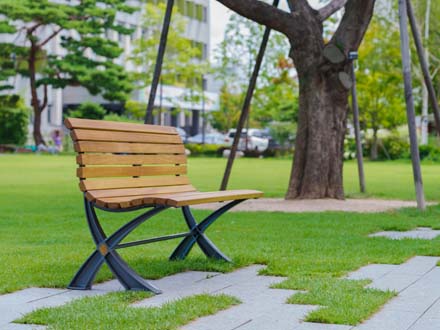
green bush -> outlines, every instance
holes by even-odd
[[[121,115],[116,114],[114,113],[110,113],[112,114],[105,115],[103,119],[105,120],[112,121],[120,122],[139,123],[143,123],[142,121],[134,119]]]
[[[0,144],[24,145],[26,142],[28,129],[27,129],[29,109],[24,104],[24,103],[18,95],[2,95],[0,98]]]
[[[79,118],[92,119],[101,120],[103,119],[106,113],[106,111],[103,107],[98,104],[91,102],[83,102],[79,107],[74,110],[70,112],[69,117]]]
[[[391,135],[378,141],[378,160],[388,160],[403,159],[408,158],[409,152],[409,143],[406,138],[403,138],[397,135]],[[371,153],[371,149],[373,141],[369,139],[364,146],[364,156],[369,157]]]
[[[216,145],[204,144],[206,145],[200,144],[186,144],[185,147],[187,149],[191,152],[191,156],[205,156],[212,157],[221,156],[222,153],[224,148],[220,146]]]
[[[419,146],[419,151],[421,160],[440,161],[440,147],[433,145],[421,145],[423,146]]]

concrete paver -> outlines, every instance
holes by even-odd
[[[397,231],[386,231],[375,233],[368,236],[371,237],[385,237],[391,239],[399,240],[404,239],[422,239],[431,240],[436,238],[440,236],[440,230],[433,230],[430,228],[425,228],[421,227],[423,228],[419,228],[409,231],[403,231],[405,232]]]

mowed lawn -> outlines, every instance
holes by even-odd
[[[384,238],[369,238],[368,234],[383,230],[406,230],[420,226],[440,229],[440,207],[435,206],[422,213],[414,209],[378,214],[362,214],[333,212],[292,214],[274,213],[228,213],[209,230],[208,235],[235,262],[231,264],[208,260],[195,248],[189,258],[181,262],[170,262],[166,260],[177,242],[172,241],[124,250],[122,254],[133,267],[145,277],[155,278],[187,270],[228,271],[251,264],[266,264],[265,274],[285,276],[290,279],[281,286],[292,289],[305,290],[306,294],[292,297],[289,302],[321,305],[326,307],[313,312],[306,319],[310,321],[345,324],[356,324],[367,318],[391,298],[395,293],[364,289],[367,281],[350,281],[339,279],[344,275],[370,263],[401,263],[416,255],[440,256],[440,239],[391,241]],[[73,156],[1,155],[0,163],[0,295],[31,286],[52,287],[65,287],[79,266],[94,248],[85,222],[81,194],[78,189]],[[88,329],[95,324],[102,329],[137,329],[148,320],[148,329],[174,329],[196,317],[209,314],[239,302],[229,297],[195,297],[152,310],[133,310],[127,304],[145,298],[145,294],[119,293],[106,296],[81,300],[59,308],[42,310],[24,318],[23,322],[49,324],[55,329]],[[239,159],[233,173],[231,188],[261,189],[269,196],[282,196],[285,191],[290,165],[289,160]],[[411,167],[409,163],[367,163],[366,168],[369,194],[382,198],[413,199]],[[225,161],[217,159],[190,159],[190,175],[195,185],[203,190],[214,190],[218,188]],[[169,210],[140,228],[128,239],[136,239],[182,231],[185,227],[178,210]],[[423,165],[428,199],[439,200],[440,165]],[[346,163],[345,175],[347,192],[350,196],[358,191],[355,163]],[[127,220],[127,214],[98,214],[104,217],[105,230],[112,231]],[[111,279],[111,273],[105,268],[98,274],[97,281]],[[198,218],[208,215],[206,211],[195,211]]]

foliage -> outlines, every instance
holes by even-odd
[[[168,36],[166,52],[162,68],[161,83],[190,89],[198,91],[202,90],[202,77],[209,72],[208,62],[203,57],[205,51],[202,46],[184,37],[187,19],[177,12],[177,8],[175,8],[170,29]],[[163,21],[166,4],[163,1],[155,5],[148,3],[145,6],[145,11],[143,15],[141,24],[144,32],[141,38],[135,40],[133,49],[131,59],[135,65],[142,68],[142,73],[132,72],[135,79],[142,82],[142,86],[146,87],[150,85],[152,80]]]
[[[188,143],[190,144],[185,144],[185,148],[189,150],[191,152],[190,156],[203,156],[212,157],[221,156],[223,148],[218,145],[202,144],[194,144]]]
[[[241,112],[243,99],[241,93],[237,94],[232,93],[226,86],[223,86],[220,92],[220,103],[219,110],[212,113],[209,119],[213,127],[214,128],[222,132],[227,132],[228,130],[237,126]]]
[[[125,115],[126,115],[134,120],[136,120],[140,121],[144,119],[146,111],[147,105],[144,103],[133,100],[128,100],[125,104]]]
[[[298,88],[296,80],[292,75],[293,63],[291,59],[283,57],[279,57],[276,65],[273,69],[272,74],[268,79],[269,83],[259,88],[256,92],[252,108],[253,114],[253,118],[264,126],[268,125],[271,121],[282,122],[286,122],[291,124],[297,121],[297,115],[299,106],[298,97]]]
[[[12,49],[4,51],[4,43],[2,47],[0,65],[6,65],[10,71],[8,75],[18,73],[29,77],[35,123],[34,136],[37,144],[44,143],[40,130],[39,124],[41,115],[47,104],[47,85],[56,88],[63,88],[67,86],[84,86],[92,95],[101,94],[105,99],[123,101],[132,90],[133,86],[123,67],[114,62],[123,53],[117,43],[107,36],[114,32],[123,35],[127,35],[133,32],[116,22],[116,12],[131,13],[135,10],[127,5],[125,0],[95,0],[72,2],[68,4],[46,0],[39,1],[27,0],[0,0],[0,29],[7,34],[11,42],[5,44]],[[60,54],[52,53],[46,51],[59,36],[61,50]],[[38,88],[42,86],[43,95],[38,95]],[[14,53],[13,64],[9,62]],[[17,53],[16,45],[21,47]]]
[[[375,135],[379,129],[384,128],[389,129],[393,129],[405,122],[405,104],[403,94],[403,87],[401,69],[399,38],[399,31],[394,22],[390,22],[380,18],[374,18],[366,35],[364,44],[360,49],[359,71],[357,72],[358,90],[358,95],[361,119],[362,124],[364,129],[372,129]]]
[[[103,107],[98,104],[91,102],[84,102],[77,108],[73,111],[70,112],[70,117],[92,119],[101,120],[105,117],[106,111]]]
[[[236,126],[241,110],[245,92],[249,83],[249,79],[254,67],[260,44],[254,41],[262,39],[264,27],[236,14],[232,14],[227,25],[223,41],[214,52],[217,64],[215,68],[215,75],[222,85],[222,91],[220,95],[220,111],[213,118],[213,126],[222,131],[226,131]],[[253,126],[264,126],[273,121],[287,121],[291,122],[296,119],[297,105],[297,85],[293,75],[293,65],[290,59],[286,57],[286,49],[288,49],[288,42],[284,36],[277,32],[272,32],[259,75],[253,101],[250,119],[254,122]]]
[[[279,143],[281,147],[288,147],[288,143],[289,145],[294,139],[295,138],[294,133],[296,130],[296,125],[295,123],[283,122],[272,122],[269,126],[271,136]]]
[[[420,157],[422,160],[426,160],[438,162],[440,161],[440,147],[435,145],[420,145],[419,148]]]
[[[124,115],[119,115],[114,113],[110,113],[110,114],[105,115],[103,119],[109,121],[123,122],[136,123],[141,123],[140,121]]]
[[[368,139],[364,147],[364,153],[367,155],[371,153],[371,149],[374,147],[374,143],[378,143],[378,150],[377,159],[373,160],[392,160],[408,158],[410,157],[409,150],[410,147],[407,139],[395,134],[391,135],[381,139],[376,142],[372,139]]]
[[[0,144],[6,144],[23,145],[27,139],[27,129],[29,109],[24,104],[23,100],[18,95],[0,95]]]

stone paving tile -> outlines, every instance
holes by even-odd
[[[440,316],[439,314],[439,318],[434,319],[426,318],[423,317],[419,320],[411,327],[410,326],[409,330],[439,330],[440,328]]]
[[[368,236],[371,237],[386,237],[392,239],[398,240],[403,239],[423,239],[430,240],[434,239],[440,235],[440,230],[433,230],[430,228],[425,228],[421,227],[423,228],[418,228],[413,230],[404,232],[396,231],[386,231],[375,233]]]
[[[382,277],[399,267],[398,265],[376,264],[372,264],[362,267],[358,270],[349,274],[344,278],[354,280],[364,280],[366,279],[377,280]]]
[[[389,310],[386,306],[383,310],[364,323],[354,328],[353,330],[406,330],[410,327],[419,319],[422,314],[418,312],[399,311]]]
[[[423,330],[440,329],[440,267],[435,266],[440,258],[434,257],[416,257],[411,259],[372,283],[370,286],[385,289],[399,288],[399,295],[384,306],[384,308],[366,322],[354,328],[354,330]],[[412,278],[417,279],[406,287],[402,286]]]

